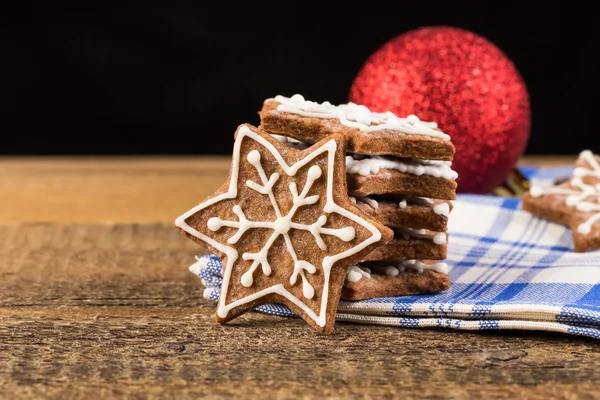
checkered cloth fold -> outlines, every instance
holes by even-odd
[[[572,234],[567,228],[535,217],[520,209],[520,199],[478,195],[459,195],[449,221],[448,265],[452,285],[450,289],[438,294],[379,298],[360,301],[340,301],[336,319],[340,321],[408,327],[439,327],[463,330],[488,330],[511,329],[554,331],[600,339],[600,251],[578,253],[572,252]],[[205,288],[204,297],[217,302],[221,283],[221,262],[217,257],[208,255],[199,258],[189,269],[201,278]],[[280,304],[269,304],[256,308],[260,312],[282,316],[296,316],[289,308]]]

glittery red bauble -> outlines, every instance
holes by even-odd
[[[390,111],[401,117],[414,114],[424,121],[436,121],[441,130],[450,135],[457,150],[452,166],[458,173],[458,192],[488,193],[502,183],[523,153],[529,137],[531,122],[529,96],[524,82],[515,66],[500,49],[486,39],[474,33],[453,27],[425,27],[399,35],[386,43],[370,56],[357,75],[350,90],[349,100],[379,112]]]

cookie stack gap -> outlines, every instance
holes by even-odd
[[[260,113],[261,128],[292,148],[305,148],[334,133],[343,132],[347,140],[346,170],[349,195],[361,210],[394,230],[394,238],[387,244],[374,250],[349,272],[342,296],[348,300],[430,293],[448,289],[450,285],[445,260],[448,237],[447,222],[456,194],[456,173],[451,167],[455,149],[448,135],[439,130],[436,123],[420,121],[414,114],[402,119],[391,113],[374,113],[365,107],[351,103],[339,105],[307,101],[300,94],[290,97],[278,96],[266,100]]]

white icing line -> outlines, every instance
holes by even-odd
[[[391,112],[381,113],[372,112],[366,107],[362,105],[358,105],[352,102],[335,106],[328,102],[319,103],[311,101],[305,100],[301,94],[296,94],[290,98],[278,95],[273,99],[280,103],[277,108],[278,111],[296,114],[307,117],[330,119],[338,119],[342,125],[352,128],[356,128],[368,132],[387,129],[402,132],[408,134],[416,134],[435,137],[445,140],[450,140],[450,136],[436,129],[438,125],[434,122],[427,122],[421,121],[416,115],[410,115],[406,118],[400,118]]]
[[[405,240],[412,238],[431,239],[437,245],[447,244],[447,234],[444,232],[430,232],[424,229],[398,228],[397,228],[395,233],[399,233]]]
[[[347,281],[353,283],[353,282],[357,282],[364,277],[370,279],[371,277],[370,270],[359,265],[355,265],[350,268],[350,269],[347,275]]]
[[[448,217],[450,213],[450,208],[449,204],[445,201],[437,204],[432,199],[424,197],[411,196],[407,196],[402,199],[399,204],[400,208],[405,208],[407,204],[423,205],[433,209],[434,213],[438,215],[442,215]]]
[[[422,197],[411,196],[402,198],[398,203],[398,207],[401,209],[405,209],[409,205],[422,205],[433,209],[434,213],[438,215],[442,215],[448,217],[450,213],[450,205],[446,202],[435,204],[433,200],[428,198]],[[390,200],[377,200],[367,196],[349,196],[350,200],[354,202],[354,204],[361,203],[367,204],[374,209],[379,209],[379,202],[390,202]]]
[[[447,244],[447,234],[444,232],[438,232],[433,235],[433,239],[434,243],[438,245]]]
[[[438,215],[448,216],[450,212],[450,208],[448,203],[443,202],[443,203],[438,204],[433,207],[434,213]]]
[[[376,227],[357,215],[337,205],[333,198],[333,178],[335,155],[337,145],[334,140],[329,141],[302,159],[289,167],[275,146],[245,126],[239,129],[234,145],[231,176],[228,191],[212,198],[187,211],[175,220],[175,225],[191,235],[207,243],[226,255],[227,263],[224,267],[222,289],[217,310],[218,317],[225,318],[233,308],[248,303],[273,292],[286,298],[302,310],[321,327],[325,326],[331,268],[338,261],[358,252],[381,239],[381,234]],[[321,154],[326,153],[328,161],[327,180],[325,213],[337,213],[351,220],[367,229],[372,234],[369,238],[341,253],[331,256],[326,256],[323,260],[322,265],[324,277],[324,284],[319,313],[317,314],[302,301],[296,297],[281,284],[277,284],[226,305],[227,292],[229,288],[232,267],[239,255],[235,249],[229,246],[218,242],[210,237],[203,234],[186,223],[189,217],[211,205],[223,200],[236,198],[240,165],[240,156],[241,144],[245,137],[255,141],[264,147],[273,155],[280,166],[288,176],[294,176],[299,169]],[[257,156],[249,154],[249,162],[253,163],[261,176],[263,186],[256,185],[253,189],[266,192],[273,176],[268,179],[259,172]],[[275,224],[282,216],[277,213],[278,220],[273,222],[274,233],[282,234],[287,242],[288,234],[281,233],[287,228],[283,222]],[[310,290],[303,285],[303,296],[310,295]],[[303,266],[298,273],[311,269],[307,266]],[[213,220],[212,227],[216,227],[217,222]],[[273,199],[273,206],[277,212],[276,204]],[[308,201],[309,196],[300,201]]]
[[[408,204],[412,204],[423,205],[433,209],[434,213],[438,215],[449,216],[450,212],[450,208],[448,202],[443,202],[435,204],[432,199],[421,197],[414,197],[410,199],[404,198],[398,202],[398,207],[402,209],[406,208]],[[356,196],[354,197],[350,197],[352,201],[356,204],[357,202],[366,204],[375,209],[379,209],[379,201],[370,197],[366,196]]]
[[[385,275],[394,277],[409,270],[415,271],[419,273],[429,270],[448,275],[448,265],[444,262],[438,262],[430,264],[417,260],[403,260],[401,261],[374,262],[369,264],[369,274],[365,273],[362,266],[355,266],[351,267],[352,277],[349,273],[347,278],[348,282],[357,282],[364,277],[365,278],[370,279],[373,274]]]
[[[459,176],[451,167],[451,163],[446,161],[408,159],[387,156],[374,155],[360,158],[354,155],[346,155],[346,161],[347,173],[352,174],[358,174],[365,176],[378,173],[380,169],[391,169],[419,176],[424,175],[432,176],[447,179],[455,179]]]
[[[586,235],[590,233],[594,223],[600,219],[600,167],[593,153],[589,150],[585,150],[580,153],[579,158],[588,164],[588,168],[584,167],[578,167],[574,169],[572,177],[569,182],[571,187],[570,189],[553,186],[549,187],[532,186],[529,192],[532,197],[537,197],[555,194],[562,195],[566,195],[565,202],[567,206],[573,207],[577,210],[583,212],[595,213],[577,227],[577,231],[581,234]],[[599,181],[596,185],[590,185],[583,182],[582,178],[588,176],[598,179]],[[593,200],[585,201],[591,198]]]

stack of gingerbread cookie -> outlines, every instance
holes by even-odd
[[[344,133],[347,145],[346,165],[348,193],[359,208],[394,231],[394,238],[385,245],[375,249],[349,271],[342,297],[349,300],[356,300],[377,297],[430,293],[447,289],[450,285],[446,264],[442,262],[446,257],[448,216],[452,208],[451,200],[456,198],[456,172],[452,170],[451,165],[455,150],[449,136],[440,131],[435,123],[421,121],[413,115],[401,119],[392,113],[373,113],[366,107],[351,103],[339,105],[307,101],[300,94],[290,97],[278,96],[266,100],[259,114],[261,122],[259,128],[291,147],[305,148],[335,133]]]

